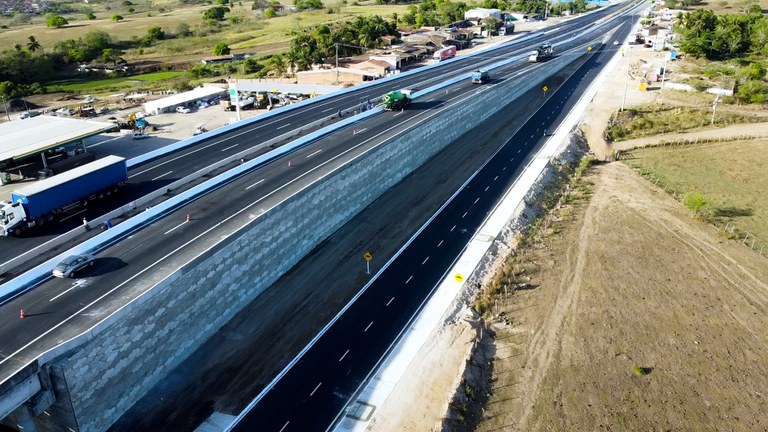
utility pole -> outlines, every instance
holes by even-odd
[[[339,82],[339,69],[338,60],[339,42],[335,43],[335,60],[336,76],[336,80],[335,82],[338,86]]]
[[[713,106],[713,110],[712,114],[711,123],[713,125],[715,120],[716,108],[719,101],[720,94],[717,94],[712,106]]]
[[[620,111],[624,111],[626,99],[628,84],[630,73],[631,55],[632,47],[628,45],[627,71],[623,95]]]

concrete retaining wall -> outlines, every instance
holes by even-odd
[[[446,110],[431,114],[421,124],[351,162],[245,225],[238,233],[185,265],[121,311],[122,319],[92,336],[76,350],[57,360],[55,365],[69,390],[70,400],[56,400],[58,410],[71,407],[80,431],[104,431],[165,375],[221,327],[231,317],[261,293],[324,239],[397,182],[459,136],[503,107],[498,101],[509,101],[541,82],[529,76],[544,78],[570,60],[569,56],[562,56],[542,65],[536,73],[492,86],[478,86],[478,93]]]

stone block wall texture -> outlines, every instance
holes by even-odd
[[[57,380],[64,380],[70,397],[57,400],[59,408],[73,412],[79,431],[104,431],[161,379],[225,324],[228,319],[253,300],[316,246],[384,192],[458,137],[505,106],[498,101],[512,101],[542,80],[524,77],[492,86],[452,108],[430,117],[381,146],[348,163],[251,222],[236,235],[232,236],[186,265],[154,287],[142,300],[132,303],[122,319],[85,341],[76,349],[56,360]],[[545,65],[553,73],[566,63],[565,59],[555,59]],[[542,79],[550,74],[536,73]]]

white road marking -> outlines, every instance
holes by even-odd
[[[456,225],[454,225],[450,230],[451,233],[456,227]]]
[[[228,150],[236,147],[240,145],[239,144],[236,144],[232,145],[223,149],[221,149],[221,152],[224,152]]]
[[[389,306],[394,299],[395,298],[394,296],[387,302],[386,306]]]
[[[493,180],[496,181],[498,179],[498,175],[496,176],[495,176]]]
[[[367,130],[367,128],[361,128],[363,129],[356,130],[357,135],[358,134],[363,132]]]
[[[463,219],[467,214],[469,212],[465,212],[462,216]]]
[[[426,257],[422,263],[423,266],[427,261],[428,261],[429,257]]]
[[[276,130],[279,130],[284,128],[290,126],[290,123],[288,123],[282,126],[277,127]]]
[[[437,247],[439,247],[443,244],[444,240],[442,240],[438,243]]]
[[[321,149],[319,150],[318,150],[306,156],[306,158],[309,158],[320,153],[321,151],[322,153],[322,149]]]
[[[507,167],[508,166],[504,166],[502,170],[505,171]]]
[[[150,180],[153,181],[157,180],[172,173],[174,171],[170,171],[163,174],[152,179]]]
[[[489,187],[490,186],[487,186],[484,191],[488,191]]]
[[[49,300],[49,302],[53,301],[79,286],[80,285],[74,284],[70,287],[70,288],[62,292]]]
[[[314,389],[310,394],[310,396],[313,396],[316,391],[318,390],[322,383],[320,382]]]
[[[291,421],[287,421],[279,431],[279,432],[283,432],[290,422]]]
[[[344,354],[343,354],[339,360],[339,362],[341,362],[349,352],[349,350],[348,348]]]
[[[406,284],[407,284],[412,280],[413,276],[412,274],[407,280],[405,283]]]
[[[327,109],[321,111],[321,113],[324,113],[330,111],[334,109],[335,108],[331,107]]]
[[[182,226],[187,223],[189,222],[185,220],[185,221],[169,230],[164,233],[164,235],[166,235],[172,232],[178,228]]]
[[[127,136],[128,135],[122,135],[106,140],[96,143],[86,146],[86,148],[91,148],[96,147],[103,144],[120,139]]]
[[[372,320],[364,330],[365,333],[371,326],[372,326],[373,322]]]
[[[521,151],[521,149],[518,149],[517,153],[519,154]]]
[[[262,179],[258,181],[257,182],[246,187],[245,190],[248,190],[260,184],[266,180],[264,179]]]
[[[477,198],[476,199],[476,200],[472,203],[475,204],[479,201],[479,197]]]

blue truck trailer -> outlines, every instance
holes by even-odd
[[[127,179],[127,167],[125,158],[113,156],[103,158],[55,176],[40,181],[13,191],[11,195],[11,200],[0,203],[0,231],[6,236],[19,234],[27,229],[56,221],[93,201],[106,197],[117,191],[119,186],[123,185]]]

